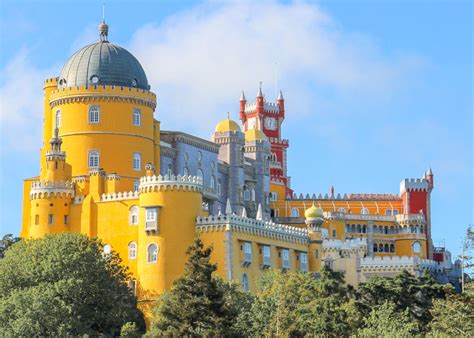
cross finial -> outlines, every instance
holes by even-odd
[[[230,114],[231,113],[227,112],[227,119],[230,120]]]

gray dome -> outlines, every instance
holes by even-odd
[[[101,32],[101,41],[84,47],[71,56],[64,66],[59,77],[59,85],[66,87],[78,86],[111,85],[129,87],[134,87],[147,90],[150,89],[145,72],[137,59],[132,54],[122,47],[112,44],[107,41],[107,33],[108,27],[99,26],[105,33],[103,37]]]

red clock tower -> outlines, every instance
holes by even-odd
[[[247,103],[245,96],[243,91],[240,100],[240,118],[244,127],[244,131],[255,129],[262,131],[266,136],[271,145],[270,172],[271,182],[278,182],[284,184],[288,193],[292,193],[290,186],[290,177],[287,176],[287,149],[289,145],[288,140],[281,138],[281,127],[285,117],[284,99],[281,90],[276,102],[267,102],[262,92],[261,83],[260,83],[255,102],[251,103]]]

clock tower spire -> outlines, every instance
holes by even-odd
[[[254,103],[247,103],[247,101],[240,100],[240,117],[245,131],[254,129],[262,131],[266,136],[271,145],[270,172],[271,182],[284,184],[287,190],[287,193],[291,193],[289,178],[287,174],[287,149],[289,145],[288,140],[281,138],[281,127],[285,117],[284,99],[281,90],[275,103],[267,101],[262,89],[262,81],[260,83]]]

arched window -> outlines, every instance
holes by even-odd
[[[89,124],[98,124],[100,121],[100,107],[98,106],[90,106],[89,109],[88,116]]]
[[[390,253],[394,253],[395,251],[394,244],[390,244]]]
[[[294,217],[299,217],[299,209],[297,208],[292,208],[291,211],[291,216]]]
[[[55,128],[61,128],[62,118],[61,114],[61,110],[57,110],[56,113],[56,121],[55,121],[56,123]]]
[[[136,225],[138,224],[139,208],[138,206],[132,206],[129,211],[129,224],[132,225]]]
[[[357,227],[357,233],[362,233],[362,229],[360,224],[358,224]]]
[[[249,291],[249,284],[248,275],[245,273],[243,273],[242,278],[242,289],[245,291]]]
[[[88,164],[89,168],[98,168],[100,164],[99,152],[94,150],[90,151],[89,150],[88,159]]]
[[[388,226],[385,226],[384,229],[384,234],[388,234],[388,228],[389,230]]]
[[[108,244],[107,244],[103,246],[103,255],[106,256],[110,255],[112,250],[111,246]]]
[[[187,162],[189,161],[189,156],[187,152],[184,152],[184,161]]]
[[[211,170],[212,171],[214,171],[215,167],[215,162],[213,161],[212,160],[210,164]]]
[[[273,162],[277,162],[277,157],[276,153],[272,153],[271,156],[271,161]]]
[[[138,171],[142,170],[141,169],[141,154],[137,152],[134,152],[133,155],[133,170]]]
[[[362,208],[361,213],[361,214],[365,215],[369,214],[369,210],[366,208]]]
[[[189,171],[187,167],[184,167],[183,171],[183,175],[185,176],[189,176]]]
[[[170,178],[171,177],[173,173],[173,169],[172,164],[169,164],[168,167],[167,174]]]
[[[134,191],[138,191],[139,189],[139,180],[135,180],[134,183]]]
[[[390,209],[386,209],[385,211],[385,215],[390,216],[392,215],[392,210]]]
[[[251,191],[251,200],[254,201],[255,201],[255,189],[252,188]]]
[[[389,251],[389,244],[385,244],[384,247],[384,252],[388,253]]]
[[[216,180],[214,175],[212,175],[210,179],[210,187],[211,189],[215,189],[216,185]]]
[[[357,225],[353,224],[351,226],[351,233],[356,233],[356,226]]]
[[[135,242],[130,242],[128,246],[128,258],[131,259],[136,259],[137,255],[137,246]]]
[[[420,242],[417,241],[413,243],[413,252],[414,254],[418,254],[421,253],[421,249],[422,247]]]
[[[393,209],[392,212],[392,214],[395,215],[393,216],[398,215],[398,210],[397,209]]]
[[[376,252],[378,252],[378,246],[375,242],[373,246],[373,251]]]
[[[384,251],[383,244],[379,244],[378,248],[378,252],[383,252]]]
[[[339,208],[338,211],[340,213],[345,213],[345,208]]]
[[[367,227],[368,226],[364,225],[363,224],[362,231],[364,234],[367,233]]]
[[[335,238],[336,238],[337,234],[336,230],[334,228],[332,231],[332,237]]]
[[[158,254],[158,248],[156,244],[150,244],[147,249],[147,262],[150,263],[155,263],[157,262]]]
[[[133,125],[136,126],[141,126],[141,110],[138,108],[134,108],[133,111]]]
[[[202,155],[201,151],[198,151],[197,156],[198,163],[199,162],[203,161],[202,160]]]
[[[198,169],[196,173],[197,177],[198,177],[200,178],[202,183],[203,183],[204,179],[203,175],[203,171],[200,169]]]

